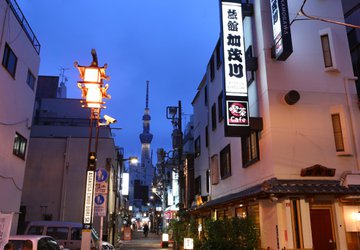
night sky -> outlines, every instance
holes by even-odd
[[[107,73],[110,77],[108,93],[113,97],[105,102],[107,107],[101,114],[108,114],[119,121],[111,127],[123,129],[114,131],[117,146],[124,147],[126,156],[141,155],[141,146],[139,135],[142,131],[142,116],[144,112],[145,104],[146,80],[150,81],[149,105],[151,118],[150,130],[154,136],[151,146],[154,158],[153,162],[156,163],[156,150],[161,147],[170,150],[172,125],[166,118],[166,106],[176,106],[181,99],[183,108],[184,126],[189,120],[192,109],[191,103],[196,93],[197,88],[206,71],[206,67],[216,44],[220,32],[218,0],[184,0],[180,1],[170,0],[105,0],[101,1],[89,0],[17,0],[19,5],[41,45],[39,75],[59,76],[63,68],[67,80],[68,98],[81,98],[81,92],[76,86],[79,74],[73,63],[77,60],[80,65],[88,65],[92,62],[91,49],[95,47],[100,67],[108,63]]]

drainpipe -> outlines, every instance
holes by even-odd
[[[355,110],[358,114],[360,112],[354,108],[354,103],[351,98],[349,88],[352,87],[352,89],[355,85],[354,81],[357,80],[357,77],[345,77],[344,80],[344,85],[346,97],[347,105],[349,110],[350,128],[352,134],[351,138],[354,146],[354,154],[356,161],[356,169],[360,171],[360,161],[359,156],[358,149],[360,149],[359,141],[354,138],[360,138],[360,136],[357,132],[356,126],[357,124],[355,123],[356,119],[354,119],[355,115]],[[348,85],[353,84],[350,86]]]
[[[67,174],[69,166],[69,162],[71,141],[71,137],[67,137],[66,142],[66,146],[64,154],[63,170],[61,188],[61,195],[60,206],[59,217],[61,221],[64,221],[65,219],[66,204],[67,188],[66,182],[67,180]]]

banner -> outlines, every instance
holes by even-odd
[[[4,249],[4,247],[8,241],[10,234],[12,221],[14,213],[6,214],[0,213],[0,249]]]

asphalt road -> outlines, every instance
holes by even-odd
[[[160,250],[173,249],[171,248],[161,248],[161,234],[157,235],[154,233],[149,232],[148,237],[145,237],[142,231],[133,231],[132,236],[132,240],[122,241],[122,243],[120,247],[120,250],[146,250],[153,249]]]

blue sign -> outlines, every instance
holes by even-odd
[[[96,170],[96,181],[99,182],[105,182],[107,180],[108,176],[108,171],[107,173],[106,169],[102,168],[100,168]]]
[[[102,194],[98,194],[95,198],[95,201],[96,205],[102,205],[104,203],[105,199],[105,198]]]

